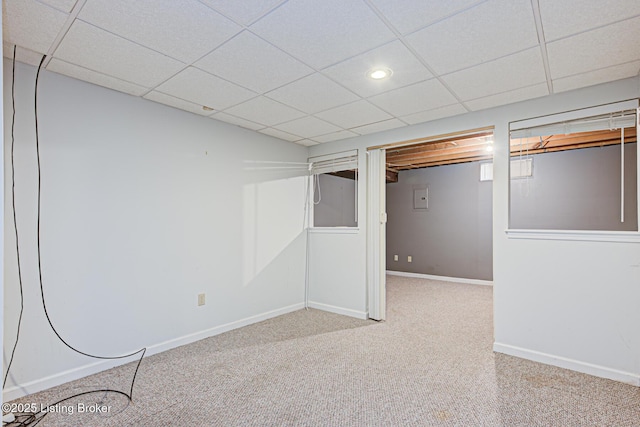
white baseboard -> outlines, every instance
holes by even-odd
[[[640,387],[640,374],[635,374],[576,360],[509,345],[498,343],[494,343],[493,348],[495,352],[501,353],[534,361],[599,377],[621,382]]]
[[[434,280],[451,282],[480,285],[489,286],[493,286],[493,281],[483,280],[477,279],[459,278],[444,276],[440,276],[417,273],[395,271],[387,270],[386,274],[390,275],[406,277],[418,278]]]
[[[309,301],[308,305],[309,307],[325,311],[343,315],[366,320],[368,316],[367,312],[359,311],[354,310],[321,303]]]
[[[3,390],[2,401],[6,402],[71,381],[137,360],[137,355],[130,358],[118,360],[104,360],[62,372]],[[146,357],[174,348],[191,343],[238,328],[259,322],[304,308],[304,302],[292,305],[218,326],[195,333],[158,343],[147,347]]]

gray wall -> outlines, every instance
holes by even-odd
[[[492,182],[479,182],[480,162],[443,166],[400,172],[398,182],[387,184],[387,270],[474,279],[492,280]],[[425,185],[429,186],[429,208],[425,210],[413,210],[413,188]],[[399,261],[393,261],[394,254],[399,255]],[[413,259],[410,264],[406,259],[410,254]]]
[[[321,200],[318,204],[314,206],[314,226],[319,227],[329,227],[342,226],[353,227],[357,226],[355,214],[355,202],[356,181],[345,178],[327,174],[319,174],[320,197],[319,198],[317,185],[314,190],[315,194],[314,201]]]
[[[511,179],[510,228],[521,229],[607,230],[614,231],[624,231],[637,230],[637,213],[636,144],[625,144],[625,223],[620,223],[620,146],[597,147],[553,153],[533,155],[533,176],[527,179]]]
[[[387,270],[476,279],[492,280],[492,182],[479,182],[480,170],[479,162],[399,172],[399,182],[387,184]],[[625,149],[625,223],[620,223],[620,146],[611,146],[533,155],[533,176],[527,179],[511,179],[511,228],[598,230],[637,230],[636,173],[636,144],[626,144]],[[413,189],[429,186],[429,209],[416,211],[413,206]],[[406,259],[410,254],[413,259],[410,264]],[[399,260],[393,258],[397,253]]]

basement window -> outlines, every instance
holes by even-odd
[[[310,170],[310,223],[315,228],[329,227],[356,228],[358,223],[358,150],[346,151],[329,155],[309,158]]]
[[[638,122],[638,100],[634,100],[518,122],[510,123],[511,174],[509,230],[557,230],[595,232],[638,232],[638,167],[637,144]]]

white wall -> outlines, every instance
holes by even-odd
[[[358,194],[358,227],[347,229],[342,228],[311,230],[309,237],[309,303],[312,307],[360,318],[367,318],[366,265],[366,182],[365,177],[367,172],[366,163],[366,150],[359,150],[358,155],[359,161],[357,190]],[[344,151],[343,145],[330,144],[328,150],[322,152],[318,151],[321,155]],[[349,142],[345,142],[345,147],[349,146]]]
[[[4,261],[0,266],[0,330],[4,329],[4,323],[3,319],[4,311]],[[2,200],[6,200],[4,188],[4,149],[0,153],[0,194]],[[0,240],[3,244],[0,248],[0,259],[4,259],[4,227],[0,231]],[[4,120],[0,122],[0,134],[4,134]],[[0,210],[0,223],[4,223],[4,210]],[[3,77],[4,66],[0,70],[0,79],[4,78]],[[0,104],[0,115],[3,115],[4,106]],[[3,336],[0,336],[0,347],[3,347]],[[4,88],[4,84],[0,89],[0,95],[3,96]],[[0,396],[0,404],[4,401],[3,396]],[[2,30],[2,20],[0,17],[0,30]]]
[[[305,256],[306,243],[304,229],[305,180],[289,170],[274,170],[272,161],[305,162],[308,156],[307,148],[45,71],[41,72],[38,104],[42,171],[41,247],[43,280],[49,313],[61,335],[80,350],[94,354],[112,356],[150,346],[149,354],[304,306]],[[36,239],[36,168],[33,105],[35,68],[19,63],[16,70],[16,200],[26,309],[18,348],[5,393],[5,400],[53,385],[111,366],[71,352],[56,339],[46,323],[39,294]],[[5,197],[5,263],[4,368],[15,337],[19,306],[19,294],[10,197]],[[4,61],[5,159],[10,145],[10,62]],[[10,166],[5,162],[5,193],[10,191]],[[206,293],[206,306],[197,307],[198,293]]]
[[[372,146],[494,125],[493,237],[494,307],[495,350],[573,369],[640,385],[640,309],[640,240],[637,233],[626,243],[582,241],[536,240],[513,239],[507,236],[509,204],[509,177],[508,122],[640,97],[640,79],[633,78],[482,111],[341,141],[311,147],[310,155],[315,156],[355,148],[363,150]],[[357,305],[366,293],[366,280],[361,259],[365,250],[366,217],[361,217],[358,234],[348,243],[341,235],[327,236],[321,241],[310,240],[315,265],[326,270],[311,283],[313,289],[324,289],[344,275],[359,279],[343,284],[333,295],[327,296],[326,303]],[[361,188],[366,187],[366,166],[361,155]],[[340,258],[350,252],[353,264]]]

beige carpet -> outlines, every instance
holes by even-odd
[[[497,354],[492,353],[492,289],[488,287],[389,276],[388,281],[388,320],[383,323],[353,319],[316,310],[299,311],[146,358],[142,362],[134,390],[134,402],[113,394],[91,394],[64,405],[111,405],[111,411],[101,415],[49,413],[38,426],[471,426],[640,426],[640,388]],[[131,364],[23,398],[20,402],[50,403],[69,395],[95,387],[116,387],[126,391],[133,368]]]

